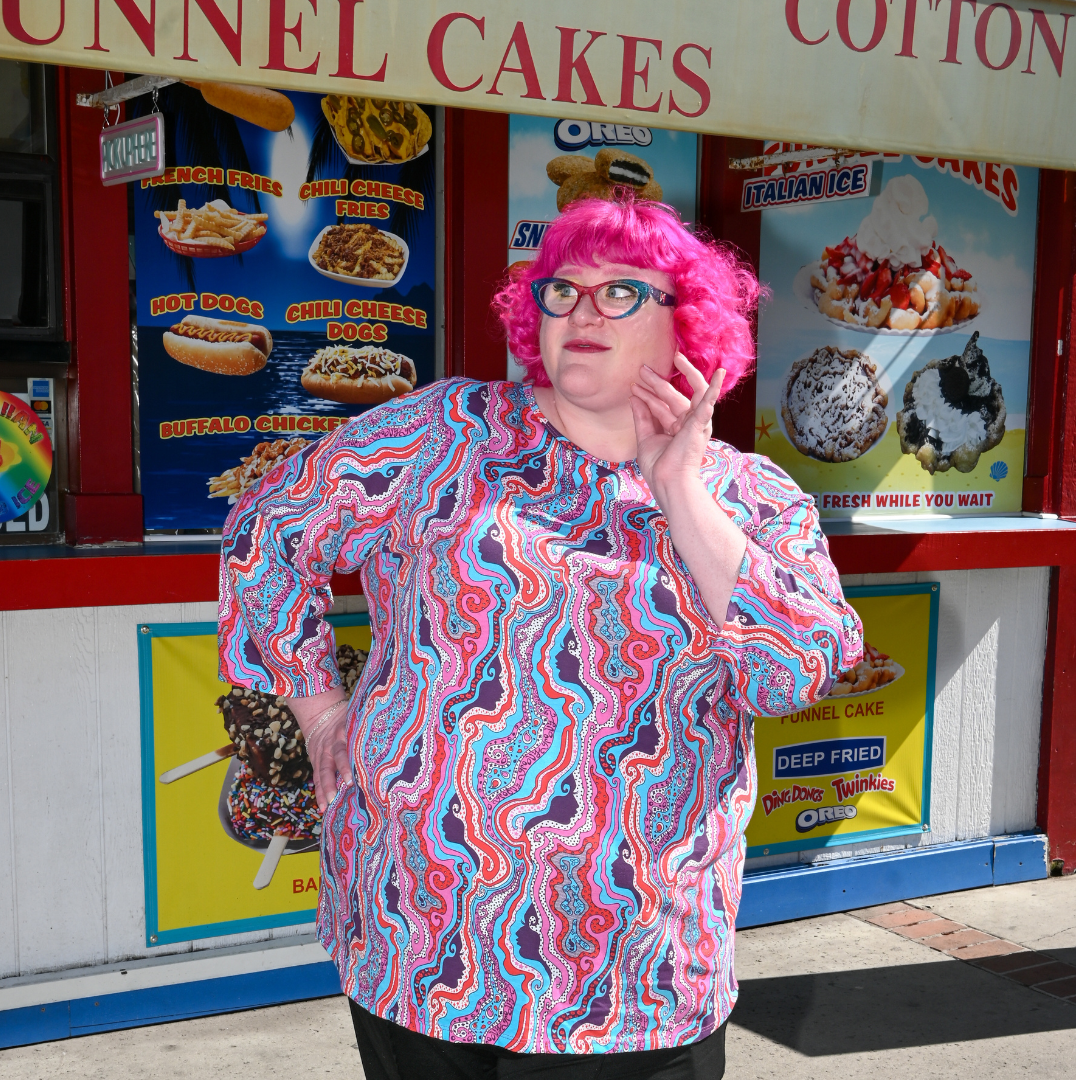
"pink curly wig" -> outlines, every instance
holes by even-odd
[[[529,291],[533,280],[556,275],[558,268],[569,263],[597,265],[605,261],[662,271],[671,277],[678,303],[673,312],[678,348],[707,379],[721,366],[728,372],[723,391],[725,395],[752,368],[754,349],[750,320],[763,291],[755,276],[728,247],[690,232],[670,205],[624,197],[613,202],[590,197],[573,202],[547,227],[536,259],[505,279],[491,303],[505,330],[510,350],[526,369],[528,379],[541,387],[550,385],[538,350],[541,315]],[[682,374],[671,381],[685,395],[691,390]]]

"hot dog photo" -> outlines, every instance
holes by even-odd
[[[273,348],[273,337],[264,327],[250,323],[191,315],[187,315],[164,334],[162,340],[166,352],[182,364],[223,375],[249,375],[263,368]]]
[[[416,367],[411,359],[381,347],[368,345],[359,348],[337,345],[321,349],[314,355],[301,376],[301,386],[314,396],[347,404],[378,404],[415,389],[417,378]]]
[[[302,454],[361,414],[411,394],[436,378],[435,174],[439,116],[431,106],[415,102],[280,90],[197,79],[161,87],[156,98],[166,137],[164,173],[133,183],[134,260],[144,525],[148,535],[220,530],[232,506],[256,492],[264,476],[276,469],[299,469]],[[154,100],[147,95],[130,100],[129,117],[152,112]],[[600,163],[613,178],[626,162]]]

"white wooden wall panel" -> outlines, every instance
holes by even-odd
[[[311,924],[150,949],[145,946],[136,626],[143,622],[214,621],[215,604],[192,604],[18,612],[0,614],[0,659],[5,683],[0,699],[0,749],[7,761],[0,780],[0,977],[288,937],[311,932]],[[942,582],[936,693],[931,832],[912,841],[930,843],[1034,827],[1042,670],[1049,571],[1034,569],[845,577],[845,585],[937,580]],[[755,865],[827,859],[905,846],[870,844],[754,860]],[[363,598],[345,597],[334,607],[339,613],[364,610]]]
[[[942,841],[956,840],[955,826],[959,793],[956,775],[961,753],[963,701],[963,671],[967,654],[964,637],[964,609],[966,602],[968,574],[955,575],[955,581],[943,574],[936,576],[942,586],[939,602],[939,618],[935,697],[933,754],[931,788],[931,834]]]
[[[72,609],[64,612],[34,611],[11,613],[7,620],[6,678],[11,752],[11,792],[19,962],[22,969],[46,970],[104,961],[105,928],[98,710],[100,703],[94,609]]]
[[[1016,571],[1014,597],[1007,598],[1006,606],[1018,612],[1015,622],[1003,622],[1000,646],[1003,657],[1016,657],[1016,662],[1001,664],[998,671],[998,720],[995,743],[990,830],[992,834],[1019,832],[1035,825],[1044,650],[1033,656],[1029,643],[1045,641],[1047,625],[1047,602],[1050,572],[1043,568],[1024,568]]]

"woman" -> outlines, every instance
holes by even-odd
[[[279,467],[230,514],[223,546],[220,625],[222,678],[289,697],[306,736],[325,819],[318,934],[342,972],[367,1077],[715,1077],[722,1076],[724,1025],[734,1002],[733,943],[748,820],[756,797],[751,718],[803,709],[827,693],[838,673],[862,658],[861,625],[844,600],[811,500],[769,462],[710,439],[713,406],[751,361],[750,313],[758,285],[730,254],[691,235],[670,209],[659,204],[589,200],[572,205],[548,229],[536,260],[505,285],[494,304],[529,378],[524,385],[446,380],[366,413]],[[373,647],[362,682],[347,704],[335,671],[328,582],[334,571],[360,570],[371,611]]]

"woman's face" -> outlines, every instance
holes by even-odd
[[[645,364],[667,379],[673,373],[676,344],[673,307],[662,307],[649,298],[632,316],[613,320],[601,316],[589,297],[583,297],[569,318],[555,318],[542,314],[539,335],[541,359],[553,387],[561,396],[582,408],[601,412],[629,405],[630,389]],[[570,264],[560,266],[554,275],[588,287],[615,279],[630,278],[646,282],[672,295],[675,291],[671,277],[661,272],[607,261],[597,266]]]

